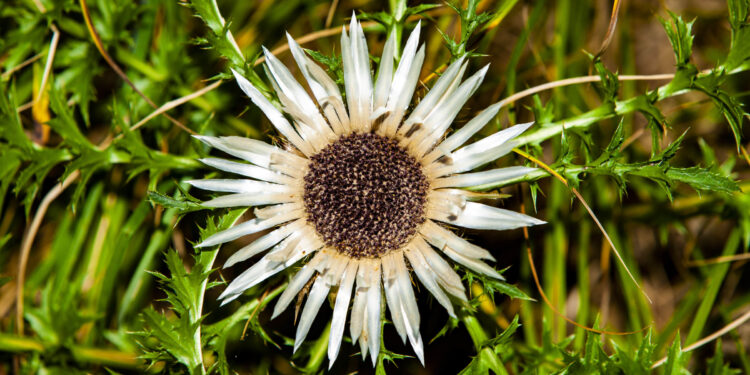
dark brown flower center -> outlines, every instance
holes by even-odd
[[[304,202],[308,214],[307,218],[327,245],[352,258],[379,257],[404,245],[415,233],[418,227],[424,220],[424,209],[428,184],[419,163],[392,139],[369,133],[356,133],[339,139],[312,157],[308,171],[304,178]]]

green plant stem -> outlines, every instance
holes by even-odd
[[[77,362],[95,364],[108,366],[125,369],[143,369],[143,363],[136,354],[116,350],[74,345],[68,348]],[[0,334],[0,351],[15,353],[32,352],[41,353],[48,349],[42,342],[31,338],[5,334]]]
[[[518,137],[516,141],[518,145],[533,144],[538,144],[548,139],[560,135],[564,130],[577,129],[584,129],[602,120],[639,111],[648,111],[649,96],[655,94],[656,102],[692,91],[697,91],[689,86],[692,81],[691,77],[685,77],[686,72],[678,70],[673,80],[667,84],[647,94],[624,100],[603,103],[598,107],[582,114],[558,121],[545,124],[535,132]],[[744,65],[728,74],[736,74],[749,68]],[[697,78],[705,75],[698,74]]]
[[[331,325],[330,320],[325,329],[319,338],[315,341],[310,349],[310,357],[308,362],[304,370],[305,373],[318,373],[319,369],[323,362],[327,354],[327,350],[328,346]]]
[[[381,292],[381,316],[380,323],[381,321],[380,332],[380,348],[377,360],[376,365],[375,371],[376,375],[386,375],[385,366],[385,354],[386,352],[385,343],[383,339],[383,335],[385,326],[386,318],[385,314],[386,310],[386,301],[385,296]]]
[[[201,333],[201,325],[202,309],[206,290],[208,283],[208,277],[205,277],[202,282],[200,288],[200,292],[194,309],[190,309],[192,313],[190,317],[191,321],[196,327],[194,334],[194,349],[197,357],[193,359],[199,362],[196,365],[200,367],[201,374],[206,374],[206,370],[203,361]],[[195,272],[209,273],[218,254],[218,246],[216,249],[208,251],[203,251],[200,255],[201,261],[197,262],[196,265],[206,265],[207,267],[201,270],[192,270]]]
[[[464,324],[471,338],[477,352],[479,352],[488,338],[483,328],[476,317],[473,315],[467,313],[460,317],[463,324]]]
[[[403,26],[405,18],[405,14],[407,9],[407,1],[403,0],[389,0],[389,9],[394,21],[391,26],[395,33],[395,52],[394,56],[399,59],[400,55],[401,42],[403,31]]]
[[[472,313],[464,312],[460,318],[470,336],[481,361],[497,374],[503,375],[507,375],[508,373],[504,365],[496,353],[492,349],[491,347],[485,345],[489,339],[486,333],[478,320]]]
[[[192,273],[197,273],[202,276],[202,279],[197,297],[189,311],[190,315],[189,317],[191,326],[195,326],[196,328],[193,336],[194,356],[191,360],[191,372],[196,369],[200,369],[200,374],[206,374],[206,369],[203,363],[203,355],[202,346],[203,348],[201,329],[202,311],[205,294],[209,281],[209,275],[219,251],[219,246],[215,246],[210,250],[201,251],[196,260]],[[227,228],[233,226],[247,209],[247,208],[233,211],[230,215],[230,219],[225,223]]]

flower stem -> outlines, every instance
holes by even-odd
[[[394,56],[399,60],[400,54],[401,42],[403,31],[403,25],[405,20],[405,16],[407,8],[407,0],[389,0],[389,8],[391,15],[393,18],[393,22],[391,26],[392,30],[395,30],[395,41],[394,45],[396,50]]]
[[[471,313],[465,311],[461,314],[460,318],[471,338],[477,352],[479,360],[486,366],[491,369],[497,374],[506,375],[508,373],[504,365],[498,356],[493,350],[491,346],[485,346],[489,338],[477,318]]]
[[[330,333],[331,326],[330,321],[321,335],[313,344],[310,350],[310,357],[304,371],[306,373],[318,373],[321,365],[326,357]]]
[[[202,310],[205,293],[208,283],[208,275],[218,254],[218,247],[213,250],[200,252],[199,260],[196,264],[196,268],[201,267],[201,269],[193,269],[193,272],[198,272],[206,275],[201,284],[200,290],[198,294],[198,298],[194,307],[191,311],[195,313],[190,317],[191,321],[196,327],[193,338],[194,342],[195,365],[192,369],[199,368],[200,370],[200,374],[206,374],[206,370],[203,361],[201,331],[201,326],[200,322],[202,314]]]

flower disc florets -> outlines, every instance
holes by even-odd
[[[424,222],[424,209],[428,184],[419,163],[393,140],[373,133],[357,133],[342,137],[312,157],[308,171],[304,178],[304,202],[308,215],[307,219],[315,228],[326,244],[344,255],[355,258],[384,256],[387,252],[401,248],[416,232],[418,226]]]

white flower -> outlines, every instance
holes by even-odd
[[[374,365],[380,348],[381,308],[383,290],[392,322],[404,342],[408,338],[418,358],[424,363],[419,313],[408,270],[407,261],[420,281],[451,316],[455,316],[451,297],[466,301],[465,288],[446,257],[474,272],[500,279],[500,275],[482,260],[495,260],[488,251],[466,241],[439,223],[474,229],[505,230],[544,223],[533,217],[471,201],[469,193],[459,188],[503,182],[527,174],[533,168],[515,167],[465,173],[507,154],[515,145],[513,139],[532,124],[516,125],[471,144],[460,147],[498,113],[499,105],[490,106],[448,137],[443,138],[464,103],[475,92],[487,70],[487,66],[461,83],[467,64],[462,57],[445,70],[429,92],[413,109],[409,110],[424,58],[424,45],[419,47],[419,24],[409,37],[398,65],[394,65],[395,36],[387,39],[376,79],[373,85],[367,45],[361,26],[353,16],[349,35],[343,29],[341,39],[346,99],[346,104],[335,82],[287,35],[291,51],[313,94],[314,100],[277,58],[264,49],[270,79],[284,112],[272,105],[247,79],[234,72],[238,85],[263,112],[289,143],[285,150],[258,140],[239,137],[196,137],[207,144],[250,163],[211,158],[201,160],[214,168],[248,177],[244,179],[208,179],[189,182],[200,189],[231,193],[203,203],[210,207],[265,206],[255,210],[256,218],[215,234],[197,246],[212,246],[269,229],[274,229],[232,255],[224,266],[228,267],[270,249],[265,255],[233,281],[219,297],[226,303],[275,274],[306,258],[304,266],[295,274],[275,305],[274,318],[285,310],[311,278],[315,278],[297,326],[294,350],[303,342],[314,319],[333,286],[337,289],[327,352],[331,365],[337,356],[351,304],[350,333],[353,342],[359,341],[364,359],[369,351]]]

